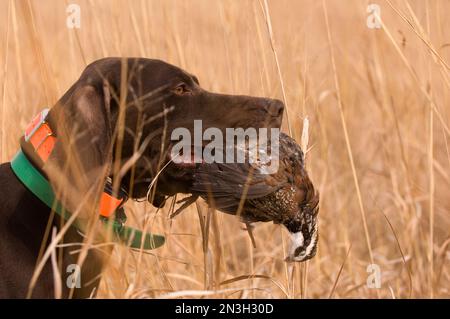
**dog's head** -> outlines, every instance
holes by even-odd
[[[280,128],[283,111],[283,103],[277,100],[246,96],[215,94],[202,89],[196,77],[177,67],[158,60],[135,58],[131,59],[107,58],[95,62],[87,67],[77,82],[71,87],[50,112],[50,122],[57,132],[58,140],[48,165],[49,176],[59,193],[68,193],[60,190],[70,184],[82,195],[95,184],[100,188],[105,176],[110,176],[129,192],[131,197],[138,198],[145,196],[152,180],[162,171],[161,180],[156,187],[162,189],[156,195],[172,194],[189,187],[189,177],[182,173],[179,167],[172,165],[166,166],[169,158],[168,154],[173,145],[172,132],[178,128],[184,128],[194,136],[194,120],[201,120],[202,129],[215,128],[222,132],[224,137],[227,128]]]

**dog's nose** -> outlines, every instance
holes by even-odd
[[[282,101],[275,99],[268,99],[267,102],[266,107],[266,111],[272,116],[277,117],[281,117],[283,113],[284,109],[284,104]]]

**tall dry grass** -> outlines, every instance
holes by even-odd
[[[285,100],[288,108],[283,127],[300,143],[308,140],[302,132],[304,118],[309,119],[309,147],[307,165],[311,176],[321,194],[320,215],[320,242],[317,256],[309,262],[290,266],[283,262],[288,236],[280,226],[260,223],[254,232],[257,248],[253,249],[250,239],[236,218],[209,210],[201,201],[171,221],[167,216],[169,205],[157,212],[149,203],[128,203],[127,208],[131,223],[167,235],[167,243],[163,248],[149,252],[134,252],[117,245],[105,272],[98,296],[109,298],[159,297],[290,298],[367,298],[450,297],[450,150],[450,19],[450,3],[446,1],[358,1],[354,0],[296,1],[211,1],[207,0],[175,1],[76,0],[81,7],[81,29],[66,28],[66,7],[69,2],[52,0],[0,0],[1,161],[8,161],[18,148],[18,140],[30,118],[46,105],[51,106],[77,78],[87,63],[104,56],[142,56],[162,59],[186,69],[198,76],[203,87],[215,91],[277,97]],[[366,25],[368,3],[378,3],[381,8],[382,29],[369,29]],[[367,287],[368,264],[378,264],[381,271],[381,289]]]

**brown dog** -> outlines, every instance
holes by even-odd
[[[31,150],[26,152],[32,162],[48,177],[54,191],[66,209],[71,212],[92,216],[92,220],[96,219],[94,205],[100,191],[104,186],[106,176],[111,177],[113,186],[124,190],[132,198],[141,198],[146,196],[150,184],[158,172],[166,163],[166,153],[171,148],[170,133],[174,128],[184,127],[192,131],[194,120],[201,119],[204,128],[215,127],[223,131],[227,128],[270,127],[280,127],[283,110],[282,101],[263,98],[215,94],[201,88],[196,77],[174,66],[161,61],[141,58],[106,58],[90,64],[71,88],[67,91],[50,111],[47,120],[57,139],[48,161],[42,163]],[[51,210],[31,193],[17,178],[11,169],[10,163],[4,163],[0,168],[0,297],[24,298],[29,292],[29,286],[47,226]],[[70,297],[70,290],[65,284],[67,275],[64,271],[69,264],[81,263],[81,288],[74,288],[74,297],[84,298],[90,296],[98,285],[102,267],[102,260],[92,248],[85,257],[72,252],[79,249],[79,245],[68,246],[62,253],[62,297]],[[177,174],[171,174],[168,166],[167,171],[158,183],[152,198],[155,205],[162,205],[165,196],[181,191],[186,193],[192,182],[189,177],[177,178]],[[54,298],[54,275],[51,263],[47,260],[35,284],[31,297]],[[84,240],[75,227],[69,227],[64,234],[64,243],[81,244]],[[62,230],[60,220],[55,216],[50,225]],[[51,236],[47,236],[47,246]]]

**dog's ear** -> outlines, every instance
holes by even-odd
[[[79,85],[71,88],[55,107],[50,112],[50,121],[56,128],[57,142],[44,168],[56,193],[58,198],[68,210],[74,212],[82,205],[85,212],[88,207],[92,208],[103,188],[104,180],[107,175],[111,161],[112,125],[111,120],[111,96],[109,84],[105,82],[97,87],[92,85]]]

